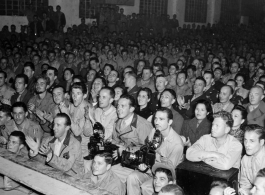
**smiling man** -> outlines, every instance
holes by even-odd
[[[205,135],[203,136],[190,147],[189,147],[187,151],[186,156],[188,160],[194,162],[203,161],[208,164],[218,169],[224,170],[228,170],[233,167],[238,169],[240,165],[240,161],[242,150],[242,146],[240,142],[235,138],[231,135],[228,134],[231,129],[233,124],[233,120],[231,114],[225,111],[221,111],[213,115],[214,119],[212,126],[211,134]]]
[[[54,168],[62,171],[72,176],[81,177],[84,173],[84,163],[82,155],[81,147],[80,143],[74,136],[71,132],[71,119],[67,114],[63,113],[58,113],[54,119],[54,123],[53,127],[54,135],[46,138],[42,142],[38,139],[35,140],[28,136],[26,136],[26,142],[30,149],[30,157],[38,160],[44,163],[45,162]]]

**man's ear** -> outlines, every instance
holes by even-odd
[[[24,147],[24,144],[20,144],[18,152],[19,151]]]
[[[225,132],[227,135],[230,131],[231,129],[227,124],[226,126]]]
[[[114,98],[111,98],[110,100],[110,104],[112,104],[114,100]]]
[[[172,125],[173,121],[171,118],[169,121],[169,125]]]
[[[55,81],[57,78],[57,76],[55,76],[54,79]]]
[[[171,104],[172,102],[172,105],[175,103],[176,99],[172,99]]]
[[[87,92],[86,94],[84,94],[83,98],[84,100],[87,96]]]
[[[233,96],[232,93],[229,97],[229,101]]]
[[[26,118],[28,116],[28,112],[26,112]],[[13,115],[12,114],[12,116],[13,116]]]
[[[133,113],[135,109],[135,107],[131,106],[130,108],[130,112]]]

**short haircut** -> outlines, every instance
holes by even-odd
[[[67,126],[71,126],[71,119],[70,118],[67,114],[63,113],[59,113],[53,118],[64,118],[65,120],[65,125]]]
[[[161,192],[166,193],[172,193],[174,195],[184,195],[184,193],[183,189],[179,186],[175,184],[169,184],[165,186],[161,189]]]
[[[32,71],[35,71],[35,67],[33,63],[31,62],[27,62],[24,64],[24,68],[29,67],[30,67]]]
[[[104,157],[105,162],[108,164],[112,165],[113,161],[113,158],[111,153],[109,152],[102,151],[104,152],[100,152],[95,155],[95,156]]]
[[[256,177],[260,177],[265,178],[265,168],[261,169],[260,168],[259,172],[258,172]]]
[[[58,71],[55,67],[49,66],[47,70],[48,71],[49,70],[53,70],[54,71],[54,75],[57,76],[58,76]]]
[[[196,70],[196,66],[194,65],[190,65],[187,67],[187,72],[190,68],[194,73]]]
[[[169,182],[172,181],[172,183],[174,179],[173,178],[171,170],[164,168],[159,167],[159,169],[158,167],[155,171],[155,175],[157,172],[162,172],[166,174]]]
[[[90,62],[92,61],[96,61],[94,62],[99,63],[99,59],[96,57],[92,57],[91,59],[90,57]]]
[[[211,113],[211,116],[213,112],[211,104],[208,100],[204,99],[201,99],[196,102],[196,107],[194,108],[196,108],[198,104],[204,104],[206,108],[206,111],[209,112],[209,116]]]
[[[222,111],[215,113],[213,116],[213,118],[219,118],[219,117],[223,119],[230,128],[232,128],[233,124],[233,119],[231,113],[230,113],[226,111]]]
[[[228,87],[230,90],[232,96],[234,94],[234,92],[233,88],[229,85],[223,85],[221,88],[221,89],[225,87]]]
[[[28,110],[27,105],[23,102],[15,102],[12,106],[12,113],[14,109],[15,108],[19,107],[23,108],[24,112],[27,112]]]
[[[0,69],[0,74],[3,74],[5,80],[7,77],[7,73],[5,71],[1,70]]]
[[[73,83],[72,87],[71,85],[71,91],[70,89],[71,93],[73,89],[80,89],[84,95],[85,94],[87,93],[87,88],[85,84],[86,83],[80,82],[75,82],[77,83]]]
[[[0,107],[0,111],[2,111],[6,116],[7,117],[11,117],[12,107],[10,105],[2,104]]]
[[[173,63],[169,65],[169,69],[172,65],[173,66],[177,69],[175,70],[179,70],[179,66],[175,63]]]
[[[209,74],[213,77],[211,78],[214,78],[214,75],[212,71],[206,70],[203,75],[208,74]]]
[[[230,79],[226,82],[228,83],[229,82],[234,82],[235,86],[236,85],[236,81],[234,79]]]
[[[217,181],[214,181],[212,182],[210,187],[211,189],[216,187],[220,187],[220,188],[224,189],[228,187],[228,183],[225,181],[215,180]]]
[[[62,88],[63,89],[63,93],[66,93],[66,89],[61,85],[55,85],[52,91],[56,90],[54,89]]]
[[[144,87],[146,88],[142,88],[138,91],[137,96],[137,98],[141,91],[143,91],[147,93],[148,100],[149,99],[153,98],[152,97],[152,93],[151,89]]]
[[[166,88],[162,93],[161,95],[166,92],[169,92],[173,97],[173,99],[176,99],[177,95],[176,97],[176,92],[172,89],[170,89]]]
[[[173,120],[173,113],[172,112],[169,108],[163,107],[159,108],[158,108],[155,114],[158,112],[162,112],[166,113],[169,120]]]
[[[179,75],[180,74],[184,74],[186,79],[187,77],[187,73],[185,71],[181,71],[177,74]]]
[[[17,137],[19,140],[19,144],[22,145],[20,144],[26,145],[26,143],[25,138],[26,140],[25,135],[22,131],[14,131],[9,135],[9,139],[11,136]]]
[[[222,73],[220,74],[223,74],[223,72],[222,68],[218,67],[216,68],[215,68],[214,72],[218,70]]]
[[[75,75],[75,73],[73,69],[71,68],[66,68],[65,70],[64,68],[63,74],[67,71],[69,71],[74,77]]]
[[[126,73],[129,77],[134,77],[132,78],[137,79],[137,75],[132,71],[130,71]]]
[[[206,87],[206,80],[201,76],[200,76],[196,78],[195,81],[198,80],[204,81],[203,82]]]
[[[28,76],[24,74],[18,74],[15,78],[15,82],[17,79],[21,79],[21,77],[24,81],[24,85],[28,84],[29,80]]]
[[[115,92],[113,88],[108,86],[104,87],[100,90],[108,90],[111,98],[114,98],[115,96]]]
[[[262,94],[264,93],[264,89],[260,86],[256,85],[254,86],[249,90],[256,88],[261,90]]]
[[[124,94],[126,95],[122,95],[120,98],[120,99],[123,98],[129,100],[129,105],[130,107],[134,107],[135,109],[136,105],[134,97],[128,94]]]
[[[245,132],[254,132],[259,135],[259,140],[260,140],[264,139],[265,141],[265,131],[263,127],[256,124],[248,124],[250,125],[246,125],[245,128]]]
[[[158,63],[156,63],[153,65],[153,69],[154,67],[158,67],[158,70],[163,70],[162,65]]]
[[[50,80],[49,77],[48,77],[45,75],[39,75],[36,80],[36,83],[39,79],[43,79],[46,83],[46,85],[49,85],[50,84]]]
[[[96,79],[100,79],[101,80],[104,87],[107,86],[107,82],[106,82],[105,78],[98,76],[94,78],[93,83],[94,83]]]
[[[105,67],[109,67],[112,71],[113,70],[115,69],[113,65],[111,64],[105,64],[103,69],[105,69]]]

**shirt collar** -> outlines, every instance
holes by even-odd
[[[105,115],[107,115],[111,113],[113,111],[114,107],[114,106],[111,105],[109,109],[105,111],[102,109],[102,113]]]

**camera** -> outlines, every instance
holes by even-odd
[[[90,137],[90,141],[88,144],[89,155],[83,158],[89,160],[90,160],[94,159],[95,155],[104,151],[104,152],[108,152],[112,153],[113,151],[118,149],[118,146],[115,145],[111,143],[111,141],[106,140],[105,142],[104,137],[105,129],[100,122],[96,122],[93,127],[93,136]]]
[[[157,129],[153,137],[152,141],[148,141],[148,136],[145,141],[145,145],[140,148],[141,149],[135,152],[136,153],[129,152],[124,150],[122,153],[121,158],[121,165],[132,169],[137,169],[140,164],[145,164],[150,168],[154,165],[156,157],[156,149],[158,149],[162,143],[163,142],[163,138],[161,132],[158,130]]]

